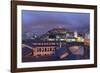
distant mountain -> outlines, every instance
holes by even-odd
[[[54,28],[50,30],[49,29],[48,33],[58,33],[69,32],[71,30],[64,28]]]
[[[40,36],[40,39],[45,40],[50,39],[48,38],[53,38],[53,39],[58,37],[62,38],[66,37],[66,33],[70,33],[73,34],[73,32],[68,29],[64,28],[54,28],[52,29],[48,31],[46,31],[48,32]]]

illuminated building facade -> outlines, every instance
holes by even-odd
[[[35,47],[32,49],[32,55],[36,57],[41,56],[49,56],[55,53],[56,48],[53,46],[40,46],[38,47],[39,46]]]

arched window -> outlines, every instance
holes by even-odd
[[[39,48],[39,52],[41,52],[41,48]]]
[[[51,52],[53,48],[50,48],[50,50]]]
[[[47,48],[45,48],[45,53],[47,50]]]

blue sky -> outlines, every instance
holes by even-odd
[[[25,32],[29,32],[34,33],[38,35],[44,34],[45,33],[49,30],[50,30],[54,28],[63,27],[61,28],[66,28],[72,31],[85,32],[89,32],[90,22],[90,14],[88,13],[78,13],[72,12],[74,13],[70,12],[53,12],[49,11],[51,12],[45,11],[40,11],[26,10],[22,10],[22,29],[23,33]]]

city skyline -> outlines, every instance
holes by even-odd
[[[44,11],[40,11],[26,10],[22,10],[22,62],[42,61],[49,61],[66,60],[74,60],[89,59],[90,57],[90,48],[89,50],[90,43],[90,39],[88,38],[89,34],[90,20],[90,14],[88,13],[84,13],[66,12],[62,12]],[[86,35],[87,33],[87,37]]]

